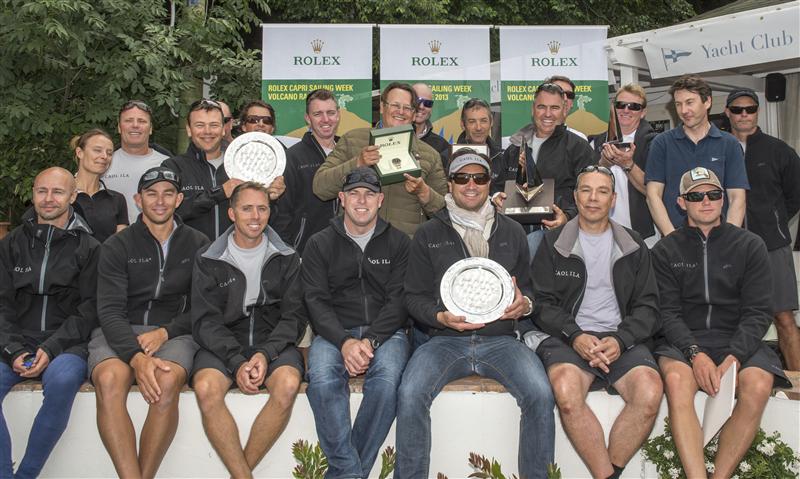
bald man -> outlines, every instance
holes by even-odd
[[[0,477],[36,478],[66,427],[75,395],[86,376],[86,342],[96,320],[96,267],[100,248],[86,223],[70,206],[76,195],[76,187],[74,177],[64,168],[49,168],[40,173],[34,180],[32,201],[35,207],[23,216],[22,224],[0,241],[0,344],[2,356],[0,363],[0,402],[4,399],[12,386],[26,379],[42,380],[45,399],[33,423],[25,453],[16,470],[12,463],[10,438],[4,417],[0,414]]]
[[[450,149],[450,143],[441,136],[433,132],[433,128],[430,119],[434,102],[431,88],[426,83],[416,83],[412,87],[416,94],[415,100],[417,107],[413,122],[417,136],[422,141],[426,143],[439,152],[442,162],[445,171],[449,163]]]

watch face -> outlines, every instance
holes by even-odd
[[[448,311],[457,316],[464,316],[469,323],[486,323],[494,321],[500,318],[505,310],[513,301],[515,291],[510,275],[501,265],[492,260],[485,258],[466,258],[455,263],[445,272],[440,285],[440,293],[442,300]]]

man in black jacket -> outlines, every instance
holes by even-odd
[[[410,241],[408,236],[377,217],[383,198],[379,179],[372,168],[356,168],[348,174],[339,197],[345,216],[333,219],[328,227],[311,238],[302,263],[302,278],[305,300],[311,324],[316,334],[310,348],[307,396],[313,412],[322,449],[328,459],[329,477],[367,478],[395,417],[398,388],[409,353],[409,341],[406,333],[407,317],[403,303],[403,285]],[[365,374],[363,400],[351,427],[348,378]]]
[[[777,355],[761,341],[771,321],[771,281],[769,259],[763,241],[754,234],[722,220],[723,189],[715,173],[703,167],[697,167],[683,174],[680,184],[678,203],[687,213],[687,224],[659,241],[653,249],[653,261],[660,290],[663,342],[655,350],[664,379],[673,436],[687,477],[706,477],[700,425],[694,407],[694,398],[699,388],[713,397],[719,391],[720,379],[731,366],[736,365],[738,401],[719,436],[719,446],[714,465],[715,477],[730,477],[752,442],[774,383],[788,385]]]
[[[547,370],[564,429],[576,450],[594,477],[617,478],[651,431],[662,399],[662,383],[647,343],[658,328],[658,292],[649,252],[639,235],[611,220],[608,215],[616,200],[614,174],[605,167],[591,166],[578,175],[575,197],[578,215],[562,227],[548,232],[537,254],[533,271],[533,286],[537,306],[533,321],[542,330],[525,333],[526,343],[537,352]],[[606,449],[602,426],[586,403],[587,392],[605,387],[615,389],[625,401],[625,406],[614,422]]]
[[[592,149],[584,139],[569,131],[561,124],[565,107],[565,98],[563,90],[553,83],[544,83],[537,88],[532,106],[532,123],[520,129],[510,139],[511,144],[505,151],[492,190],[495,194],[492,200],[501,207],[505,198],[504,187],[505,180],[516,178],[517,170],[522,166],[527,167],[527,178],[533,178],[536,170],[542,179],[554,179],[554,218],[550,220],[542,220],[541,224],[530,225],[528,239],[530,256],[534,257],[546,229],[556,228],[577,215],[573,194],[578,173],[585,167],[596,162]],[[523,141],[527,147],[521,151]]]
[[[397,457],[395,479],[428,477],[431,442],[430,406],[443,387],[451,381],[474,374],[492,378],[504,385],[516,399],[521,409],[521,422],[519,444],[519,476],[532,479],[545,477],[548,464],[553,462],[554,446],[553,396],[542,364],[537,356],[515,337],[517,319],[532,313],[529,259],[524,232],[519,224],[496,212],[489,199],[490,167],[486,157],[468,149],[461,149],[449,165],[450,191],[445,200],[447,206],[419,228],[412,241],[405,283],[405,304],[414,321],[428,330],[431,339],[417,348],[407,366],[400,386],[397,419]],[[458,261],[470,257],[488,258],[500,264],[516,281],[514,300],[499,318],[486,324],[467,322],[465,316],[457,316],[444,307],[439,293],[441,280],[448,268]]]
[[[228,213],[233,225],[204,251],[200,252],[195,260],[192,299],[193,334],[202,349],[196,354],[193,386],[202,415],[205,432],[233,478],[252,478],[252,471],[272,446],[288,422],[303,374],[303,360],[295,345],[306,326],[305,310],[302,300],[299,257],[267,224],[270,215],[268,190],[260,183],[246,182],[238,186],[232,194]],[[269,399],[253,423],[245,449],[241,447],[237,426],[224,401],[229,388],[235,383],[244,394],[256,394],[263,385],[269,391]]]
[[[98,430],[120,477],[151,477],[155,475],[177,429],[179,393],[192,369],[192,363],[197,347],[191,336],[190,297],[194,255],[208,240],[205,235],[186,225],[174,214],[183,197],[180,180],[176,173],[164,167],[148,169],[140,178],[134,199],[142,212],[134,224],[108,239],[102,246],[98,270],[98,311],[101,328],[94,330],[89,347],[89,372],[96,389]],[[147,418],[142,428],[138,456],[135,433],[126,407],[128,393],[135,380],[149,407]]]
[[[33,186],[33,212],[26,213],[21,224],[0,241],[0,345],[2,356],[0,364],[0,403],[14,385],[26,379],[41,379],[45,399],[34,420],[25,453],[15,472],[12,461],[12,447],[4,416],[0,413],[0,477],[36,478],[67,425],[74,398],[86,376],[86,341],[96,320],[96,273],[99,245],[84,220],[69,207],[76,195],[75,180],[67,170],[55,167],[44,170],[36,176]]]
[[[460,144],[483,145],[488,149],[489,164],[492,169],[492,185],[504,184],[504,180],[513,178],[498,179],[498,175],[508,173],[502,169],[502,158],[503,150],[500,144],[491,138],[491,133],[493,122],[493,117],[490,105],[485,100],[478,98],[472,98],[463,105],[460,119],[462,131],[455,143]],[[496,193],[493,189],[490,193]]]
[[[332,92],[325,89],[317,89],[307,94],[305,120],[309,128],[300,141],[288,149],[285,174],[286,191],[278,201],[278,213],[271,225],[281,237],[302,256],[306,243],[311,236],[327,227],[329,220],[336,216],[338,203],[337,199],[323,201],[313,194],[312,187],[314,175],[327,156],[334,148],[339,138],[336,134],[340,119],[339,107]]]
[[[800,157],[790,146],[778,139],[762,132],[758,125],[759,98],[752,89],[733,90],[727,97],[725,112],[731,122],[731,133],[739,140],[745,151],[745,164],[751,189],[746,198],[746,227],[763,239],[767,247],[772,272],[774,321],[778,334],[779,344],[787,370],[800,370],[800,331],[795,323],[794,312],[798,307],[797,280],[791,248],[791,236],[787,222],[800,211]]]

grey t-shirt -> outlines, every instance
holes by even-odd
[[[356,242],[359,246],[363,252],[375,231],[375,226],[366,233],[362,235],[355,235],[350,232],[345,225],[345,230],[348,236]]]
[[[615,332],[622,318],[614,291],[611,267],[611,258],[613,247],[613,236],[610,226],[604,232],[596,236],[579,229],[579,241],[582,249],[587,270],[586,287],[583,300],[576,316],[576,323],[582,330],[598,332]]]
[[[548,138],[540,138],[534,135],[531,141],[530,145],[533,163],[536,164],[538,160],[538,154],[540,149],[542,145]]]
[[[120,148],[113,153],[111,165],[106,173],[101,177],[107,189],[117,191],[125,197],[127,204],[129,221],[132,225],[136,220],[140,211],[134,200],[134,196],[137,192],[138,181],[144,172],[153,167],[159,166],[168,157],[152,149],[147,155],[131,155]]]
[[[246,293],[244,306],[247,307],[256,303],[260,292],[261,276],[261,271],[265,256],[269,247],[269,243],[265,236],[256,248],[246,249],[237,246],[234,240],[234,233],[229,233],[226,254],[231,258],[240,271],[245,275],[246,281]]]

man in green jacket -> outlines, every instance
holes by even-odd
[[[428,145],[413,136],[411,149],[423,172],[419,179],[405,174],[406,182],[383,186],[385,199],[379,216],[411,237],[418,227],[430,216],[445,206],[444,195],[447,191],[447,182],[438,152]],[[313,192],[323,201],[335,198],[341,189],[344,178],[353,168],[376,165],[380,158],[378,147],[369,145],[370,128],[359,128],[349,132],[340,139],[335,148],[319,168],[313,179]],[[417,106],[415,93],[410,84],[395,82],[388,85],[382,93],[380,107],[381,125],[384,129],[412,123]]]

